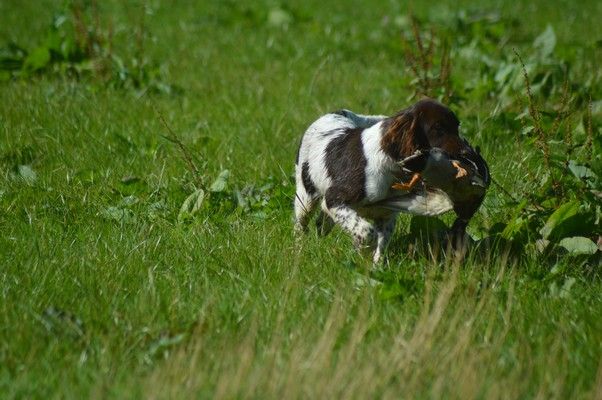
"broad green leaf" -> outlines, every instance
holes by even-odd
[[[24,49],[13,43],[9,43],[9,44],[0,48],[0,70],[9,71],[17,70],[21,68],[27,53]]]
[[[565,299],[570,298],[571,293],[571,289],[577,281],[574,277],[568,277],[560,287],[557,282],[553,281],[549,286],[549,296],[556,298],[563,298]]]
[[[268,24],[272,26],[279,27],[285,26],[292,22],[292,18],[291,14],[284,10],[279,8],[275,8],[270,11],[268,17]]]
[[[528,220],[522,217],[517,217],[510,220],[502,232],[501,237],[508,240],[515,240],[521,237],[524,233],[528,231]]]
[[[183,203],[181,207],[181,211],[195,212],[199,210],[201,206],[204,199],[205,194],[202,189],[198,189],[187,197]]]
[[[178,216],[178,221],[182,222],[188,218],[192,217],[195,213],[199,211],[203,203],[205,197],[205,193],[203,189],[198,189],[187,197],[183,203],[180,209]]]
[[[579,202],[575,201],[571,201],[560,206],[548,219],[546,223],[540,232],[545,239],[556,235],[560,229],[559,228],[565,223],[578,214],[579,210]]]
[[[538,239],[537,241],[536,239],[535,246],[536,250],[540,253],[543,253],[547,247],[550,243],[550,241],[546,239]]]
[[[494,79],[497,83],[501,85],[506,83],[507,80],[510,75],[515,72],[516,68],[514,64],[507,64],[503,63],[497,71],[495,75]]]
[[[522,135],[527,135],[531,134],[534,130],[535,129],[534,126],[530,125],[528,125],[524,127],[521,132]]]
[[[195,213],[199,211],[203,203],[205,197],[205,193],[202,189],[198,189],[195,193],[198,193],[194,202],[191,212]]]
[[[120,180],[118,188],[120,192],[124,195],[140,195],[146,193],[148,189],[147,183],[143,180],[137,177],[133,176],[125,176]]]
[[[389,282],[381,286],[378,293],[380,298],[384,300],[388,300],[396,298],[401,298],[405,294],[398,282]]]
[[[598,101],[593,101],[591,104],[591,108],[592,116],[598,116],[602,115],[602,100],[596,100]]]
[[[151,344],[147,353],[145,357],[154,357],[159,353],[182,342],[186,338],[186,334],[178,334],[174,336],[163,336]]]
[[[523,233],[527,231],[528,227],[528,220],[522,217],[521,216],[522,212],[527,205],[528,204],[527,200],[523,200],[515,207],[510,218],[508,222],[501,233],[502,238],[509,240],[514,240],[520,237]]]
[[[18,172],[19,176],[23,179],[23,181],[29,185],[32,185],[37,179],[37,175],[33,169],[30,166],[26,165],[19,165],[18,168]]]
[[[228,170],[223,170],[212,184],[209,190],[212,192],[221,192],[225,190],[226,188],[228,179],[230,175],[230,171]]]
[[[379,297],[385,300],[394,299],[403,300],[406,298],[413,296],[420,291],[420,285],[415,280],[409,279],[396,279],[392,281],[386,281],[382,283],[379,288]]]
[[[584,237],[570,237],[562,239],[559,243],[559,245],[564,248],[568,251],[573,254],[594,254],[598,251],[598,247],[593,241],[588,238]]]
[[[166,215],[168,208],[164,200],[160,200],[149,205],[147,209],[147,215],[151,220],[155,220]]]
[[[45,67],[50,63],[51,57],[49,49],[46,47],[38,47],[29,54],[25,60],[24,65],[25,68],[31,71],[36,71]]]
[[[382,282],[381,282],[363,274],[356,272],[354,273],[355,279],[355,286],[358,287],[376,287],[382,285]]]
[[[576,164],[574,160],[570,160],[568,165],[569,169],[576,177],[580,179],[589,178],[597,178],[597,175],[590,169],[588,167]]]
[[[66,38],[61,42],[60,47],[60,53],[64,59],[72,61],[76,61],[75,59],[77,55],[78,50],[76,42],[72,39],[70,38]]]
[[[62,39],[58,31],[52,31],[48,33],[44,42],[44,47],[45,47],[50,51],[52,51],[56,53],[60,53],[61,49],[61,47]]]
[[[571,289],[577,281],[575,277],[570,277],[565,280],[565,281],[560,291],[560,297],[563,298],[568,298],[570,297]]]
[[[81,337],[85,332],[85,328],[81,319],[74,314],[64,310],[51,306],[44,310],[44,311],[40,316],[39,320],[49,332],[58,335],[63,335],[74,338]]]
[[[551,25],[548,25],[545,31],[541,34],[534,40],[533,45],[539,52],[540,58],[546,58],[551,55],[556,45],[556,36],[554,30]]]
[[[53,28],[57,29],[64,25],[70,19],[64,14],[58,14],[53,17],[53,22],[52,24]]]
[[[411,26],[411,20],[409,16],[405,15],[401,14],[403,15],[398,15],[394,17],[393,21],[394,25],[398,27],[403,29]]]
[[[110,206],[101,212],[101,216],[107,219],[125,223],[134,222],[134,217],[129,210],[113,206]]]
[[[118,204],[119,207],[123,207],[125,208],[130,207],[138,203],[139,199],[135,196],[134,195],[130,195],[121,199],[119,203]]]

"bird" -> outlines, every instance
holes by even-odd
[[[469,192],[473,189],[479,188],[487,189],[490,179],[488,166],[479,153],[470,148],[470,152],[454,157],[442,149],[434,147],[426,151],[418,151],[398,163],[403,170],[413,174],[409,183],[397,182],[391,186],[395,189],[411,190],[420,179],[431,186],[439,188],[449,193],[454,193],[456,197]]]
[[[491,181],[489,167],[481,155],[479,147],[475,149],[462,137],[460,149],[453,154],[435,146],[426,150],[419,150],[399,162],[403,172],[401,176],[410,182],[397,182],[392,185],[392,189],[400,191],[399,195],[384,200],[380,205],[391,210],[403,211],[418,215],[433,216],[439,215],[452,210],[456,213],[457,217],[449,231],[454,240],[463,240],[468,223],[482,203]]]

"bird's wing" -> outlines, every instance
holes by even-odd
[[[414,173],[420,173],[425,169],[430,153],[429,151],[416,151],[415,153],[409,156],[398,162],[398,165],[402,167],[405,170]]]
[[[430,187],[405,194],[394,196],[383,200],[373,205],[392,211],[410,213],[415,215],[430,216],[435,216],[440,215],[453,209],[453,205],[451,200],[445,192],[439,189]]]

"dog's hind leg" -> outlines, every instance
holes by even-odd
[[[300,165],[296,165],[296,190],[294,202],[295,222],[295,232],[298,233],[305,232],[313,211],[318,201],[321,196],[314,185],[309,172],[309,162],[304,162]]]
[[[350,207],[345,205],[339,205],[327,208],[326,201],[322,201],[322,210],[347,232],[352,235],[354,243],[358,249],[362,250],[368,248],[372,248],[376,239],[376,230],[373,224],[358,214],[357,211]]]
[[[300,233],[305,232],[313,211],[317,202],[315,198],[305,198],[305,200],[296,197],[295,202],[295,232]]]
[[[300,233],[305,232],[313,211],[318,199],[314,197],[308,195],[303,191],[298,191],[295,196],[294,206],[295,218],[295,232]]]

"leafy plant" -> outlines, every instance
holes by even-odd
[[[293,193],[289,193],[293,186],[287,182],[278,183],[271,177],[265,182],[258,184],[246,184],[240,188],[230,184],[230,170],[222,170],[212,183],[207,189],[199,188],[189,195],[182,204],[178,217],[179,223],[188,222],[198,215],[210,217],[217,214],[249,215],[255,218],[264,219],[276,212],[281,212],[290,206]]]
[[[412,83],[414,87],[414,96],[421,95],[437,98],[446,103],[449,101],[453,93],[451,85],[451,68],[449,43],[436,36],[433,28],[426,34],[423,33],[419,22],[414,16],[410,16],[411,27],[410,32],[404,32],[402,35],[402,43],[406,62],[414,76]]]
[[[600,252],[594,251],[602,243],[601,212],[602,187],[600,172],[602,168],[601,145],[592,116],[593,104],[591,97],[600,94],[595,84],[596,76],[586,81],[574,81],[570,80],[571,62],[556,57],[557,36],[551,24],[530,42],[533,51],[524,59],[515,51],[514,56],[501,45],[510,40],[506,32],[516,25],[517,21],[506,19],[495,13],[470,14],[462,11],[441,24],[438,35],[431,29],[424,29],[412,15],[408,19],[402,37],[405,59],[413,75],[414,95],[420,94],[438,98],[443,101],[478,101],[493,97],[496,106],[489,115],[521,130],[520,139],[529,151],[527,178],[533,190],[523,194],[512,194],[494,180],[495,186],[509,199],[508,220],[494,222],[489,234],[511,242],[513,249],[532,247],[549,253],[566,252],[575,255],[590,255],[599,256]],[[453,81],[451,74],[451,58],[455,60],[475,62],[483,66],[480,76],[460,82]]]
[[[73,1],[68,10],[55,15],[43,41],[35,47],[28,50],[15,43],[9,43],[0,48],[0,80],[23,79],[42,74],[72,77],[78,79],[89,78],[112,87],[129,88],[137,90],[152,91],[170,94],[179,92],[181,89],[166,82],[162,68],[145,57],[142,44],[144,33],[141,27],[137,35],[137,50],[121,55],[115,52],[112,23],[101,25],[101,18],[96,1],[86,2]]]
[[[542,177],[533,179],[531,192],[525,195],[526,199],[514,207],[510,221],[506,225],[501,234],[505,239],[520,241],[530,238],[538,242],[540,251],[547,249],[563,249],[574,255],[596,255],[602,233],[601,218],[602,183],[597,172],[602,162],[599,153],[593,151],[593,128],[590,107],[581,108],[576,96],[569,94],[569,81],[565,82],[563,91],[555,108],[551,110],[544,110],[537,101],[532,89],[532,84],[527,68],[520,55],[516,53],[523,74],[528,107],[526,111],[520,116],[529,140],[526,144],[534,146],[537,151],[532,152],[544,169]],[[536,39],[534,45],[542,57],[549,57],[555,42],[552,29],[548,27],[544,33]],[[579,138],[574,129],[579,122],[586,124],[586,135]]]

